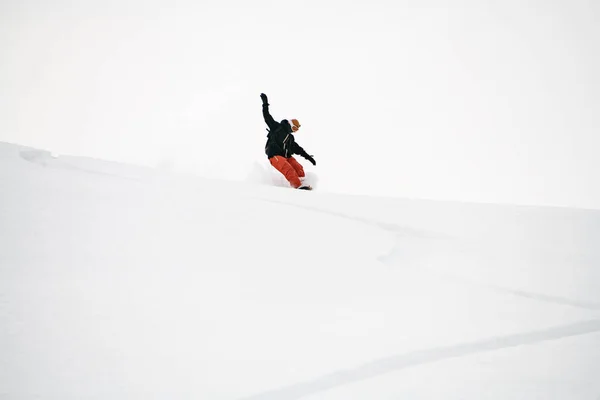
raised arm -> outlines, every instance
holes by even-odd
[[[263,102],[262,106],[262,110],[264,119],[269,129],[273,129],[273,127],[277,124],[271,115],[270,115],[268,107],[269,107],[267,96],[263,93],[262,92],[260,96]]]

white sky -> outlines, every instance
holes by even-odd
[[[600,68],[600,8],[595,1],[330,1],[87,1],[5,0],[0,3],[0,140],[66,153],[153,165],[172,160],[179,169],[189,169],[208,176],[242,180],[254,161],[264,162],[265,125],[262,119],[259,93],[268,94],[275,119],[298,118],[303,126],[296,139],[317,161],[317,167],[305,166],[319,175],[321,187],[332,191],[461,200],[563,205],[600,208],[599,162]]]

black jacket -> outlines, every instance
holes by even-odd
[[[288,158],[295,154],[297,154],[308,159],[310,157],[303,148],[296,143],[292,131],[291,126],[288,120],[283,120],[280,122],[276,122],[270,114],[268,108],[268,104],[263,104],[262,109],[264,119],[268,127],[267,141],[265,147],[265,152],[268,158],[276,156],[282,156]]]

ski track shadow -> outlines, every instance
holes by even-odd
[[[541,330],[492,338],[453,346],[432,348],[384,358],[354,368],[337,371],[312,380],[291,385],[243,398],[239,400],[293,400],[331,389],[382,375],[391,372],[427,363],[484,352],[575,336],[598,332],[600,331],[600,318]],[[395,235],[396,242],[388,254],[378,257],[379,261],[386,265],[394,265],[393,259],[395,254],[402,254],[403,246],[400,242],[408,237],[419,239],[452,239],[450,236],[434,233],[349,215],[334,211],[261,198],[260,200],[330,215],[351,220],[380,228]],[[595,311],[600,310],[600,304],[579,301],[557,296],[536,293],[473,281],[461,276],[441,272],[421,266],[427,272],[439,275],[446,279],[467,285],[483,287],[500,292],[542,302],[577,307]]]
[[[394,255],[403,253],[404,246],[400,244],[401,240],[408,237],[417,239],[438,240],[442,239],[453,240],[450,236],[435,232],[418,230],[416,229],[373,220],[324,209],[262,198],[260,200],[277,204],[298,208],[351,220],[371,226],[377,227],[395,235],[395,244],[387,254],[377,257],[378,261],[389,266],[394,265]],[[537,301],[561,305],[565,305],[575,307],[596,311],[600,311],[600,304],[570,299],[564,297],[531,292],[523,290],[508,288],[497,285],[474,281],[459,275],[446,273],[420,266],[420,269],[441,276],[445,279],[450,280],[463,284],[473,286],[485,287],[491,290]]]
[[[600,311],[600,304],[593,302],[589,302],[571,299],[566,297],[551,295],[506,287],[485,282],[478,281],[456,274],[429,268],[422,262],[419,265],[419,271],[437,275],[449,281],[455,282],[459,284],[476,287],[483,287],[494,291],[524,298],[536,301],[580,308],[595,311]],[[384,264],[392,266],[397,264],[394,260],[399,254],[403,258],[410,257],[411,252],[405,249],[405,245],[400,243],[402,238],[397,236],[395,244],[388,254],[380,256],[377,259]],[[429,253],[434,252],[436,248],[427,248],[421,252]],[[447,253],[448,258],[451,258],[451,254]]]
[[[513,289],[495,285],[484,283],[480,283],[469,281],[465,278],[456,276],[453,276],[449,279],[461,280],[469,284],[479,286],[483,286],[495,291],[502,292],[516,296],[542,302],[551,303],[575,307],[595,311],[600,311],[600,304],[597,303],[574,300],[560,296],[548,295],[540,293],[535,293],[517,289]]]
[[[551,328],[523,333],[490,338],[484,340],[450,346],[427,349],[379,359],[351,369],[340,370],[309,381],[302,382],[277,389],[242,398],[239,400],[292,400],[360,381],[372,378],[403,369],[423,364],[490,351],[524,345],[528,345],[546,341],[593,333],[600,331],[600,318]]]
[[[325,210],[320,208],[301,205],[268,199],[260,198],[261,201],[293,207],[337,217],[346,219],[361,223],[381,229],[396,235],[407,236],[422,238],[449,238],[446,236],[438,233],[425,231],[403,226],[373,220],[366,218],[354,216],[330,210]]]

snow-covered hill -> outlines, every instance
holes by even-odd
[[[321,399],[597,399],[600,392],[600,212],[592,210],[471,204],[328,194],[324,189],[308,192],[267,185],[211,180],[96,160],[58,155],[0,142],[0,399]]]

